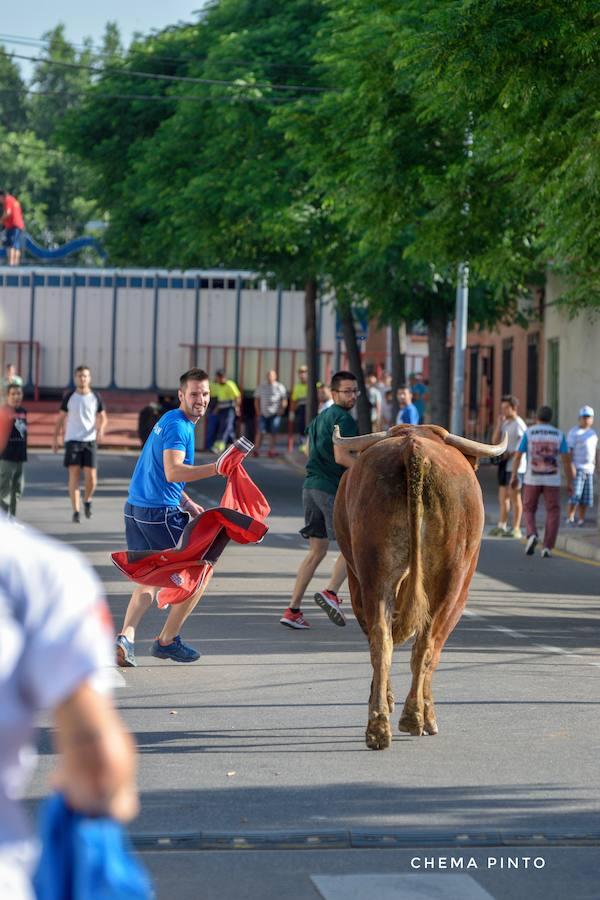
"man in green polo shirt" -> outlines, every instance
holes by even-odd
[[[299,532],[309,540],[309,551],[299,568],[291,600],[280,621],[284,625],[297,629],[305,629],[310,627],[300,608],[304,594],[320,563],[326,555],[330,540],[335,540],[333,521],[333,508],[338,485],[345,470],[354,464],[355,459],[346,448],[333,444],[333,429],[338,424],[342,437],[351,437],[357,435],[357,425],[349,411],[355,406],[358,394],[356,378],[351,372],[341,371],[332,376],[331,389],[334,404],[314,418],[308,429],[309,453],[306,467],[307,473],[303,488],[303,501],[306,526]],[[346,563],[341,553],[334,565],[332,575],[327,587],[314,595],[315,602],[323,609],[334,623],[341,626],[346,624],[337,593],[346,577]]]

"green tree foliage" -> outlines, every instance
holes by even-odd
[[[429,7],[419,32],[412,33],[410,62],[418,71],[422,113],[428,120],[441,118],[447,122],[472,111],[476,154],[486,174],[485,181],[475,180],[477,190],[490,194],[497,185],[506,199],[504,216],[491,234],[496,238],[487,250],[487,272],[498,277],[507,257],[506,249],[520,245],[542,265],[551,262],[566,273],[572,286],[571,299],[577,304],[600,305],[600,279],[596,252],[600,241],[600,221],[595,213],[600,193],[600,114],[598,104],[598,67],[600,60],[600,21],[597,3],[586,0],[566,4],[553,0],[509,0],[500,4],[492,0],[440,0]],[[522,262],[517,256],[510,264]]]
[[[17,65],[10,57],[4,48],[0,47],[0,127],[8,132],[18,132],[25,129],[27,125],[27,119],[25,99],[26,86]]]

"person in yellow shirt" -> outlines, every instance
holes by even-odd
[[[298,380],[293,387],[290,399],[290,409],[293,416],[296,431],[300,437],[300,443],[304,443],[304,436],[306,428],[306,410],[308,387],[307,381],[308,369],[306,365],[301,365],[298,370]]]
[[[239,417],[241,408],[241,393],[236,383],[232,380],[227,379],[225,369],[218,369],[215,374],[215,381],[211,386],[211,392],[216,400],[216,411],[218,418],[217,437],[210,450],[215,453],[220,453],[235,440],[235,427],[236,417]]]

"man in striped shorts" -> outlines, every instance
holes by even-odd
[[[592,426],[594,421],[594,411],[591,406],[585,405],[579,411],[579,424],[570,430],[567,437],[567,444],[575,471],[573,490],[569,501],[567,517],[567,525],[575,526],[575,513],[577,510],[577,527],[584,527],[586,508],[593,508],[593,483],[598,447],[598,435]]]

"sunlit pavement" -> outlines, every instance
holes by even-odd
[[[262,546],[230,546],[220,561],[207,595],[184,628],[184,637],[203,653],[199,664],[183,666],[154,659],[147,654],[164,615],[154,608],[143,621],[136,646],[139,668],[124,670],[115,697],[139,747],[142,812],[130,830],[157,880],[160,898],[338,898],[371,897],[359,875],[379,874],[377,897],[512,898],[597,898],[598,847],[600,838],[598,778],[600,646],[599,617],[600,567],[573,559],[525,557],[518,541],[485,538],[466,614],[447,644],[434,683],[440,735],[418,739],[396,733],[390,751],[368,752],[363,742],[371,670],[366,642],[351,614],[346,628],[336,628],[307,596],[305,612],[313,628],[301,633],[279,625],[305,544],[301,537],[301,475],[280,459],[250,462],[249,470],[272,503],[271,529]],[[118,626],[129,596],[128,585],[109,561],[109,551],[123,547],[122,508],[135,455],[100,454],[100,482],[92,520],[72,525],[61,459],[48,453],[33,453],[20,512],[23,519],[82,550],[101,576]],[[48,730],[42,729],[41,762],[29,796],[34,800],[44,794],[52,760]],[[409,686],[408,649],[396,650],[393,679],[399,705]],[[217,502],[224,482],[213,478],[190,490],[205,505]],[[313,587],[322,586],[334,558],[332,550]],[[535,869],[524,857],[545,861]]]

